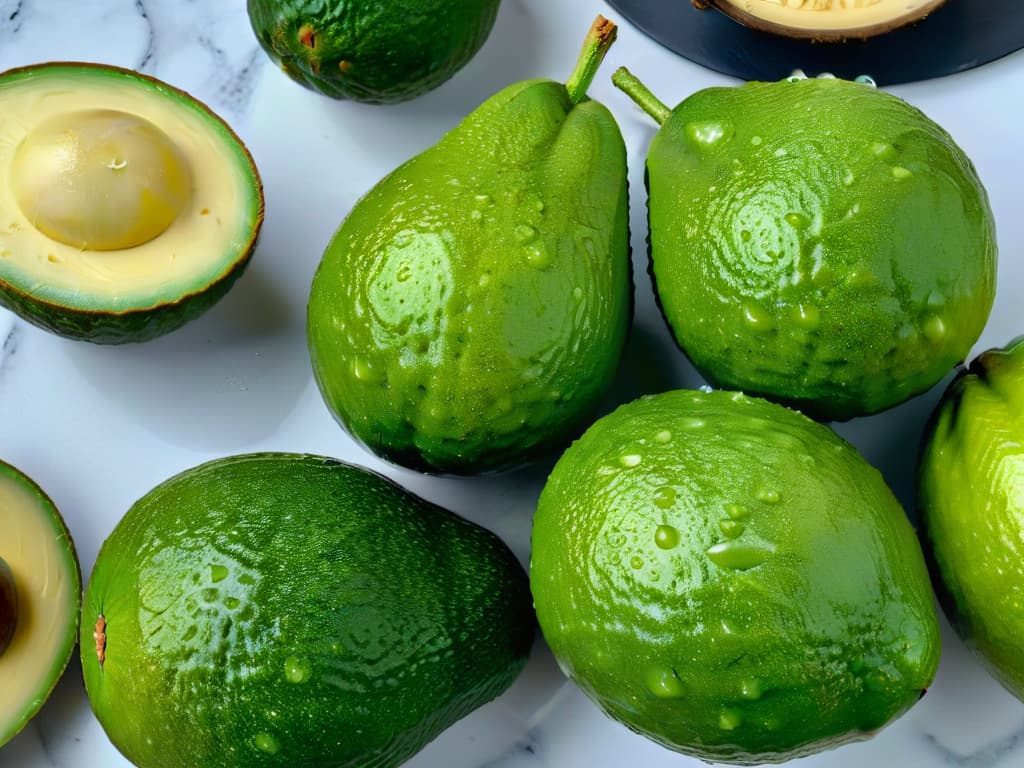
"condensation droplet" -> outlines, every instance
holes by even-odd
[[[922,329],[923,333],[927,339],[933,342],[938,342],[944,339],[947,333],[947,328],[945,322],[941,317],[933,315],[925,320]]]
[[[670,486],[664,486],[659,488],[654,492],[653,499],[655,505],[662,509],[669,509],[675,504],[677,496],[676,489]]]
[[[280,749],[280,744],[277,738],[271,734],[267,733],[258,733],[254,738],[255,746],[261,751],[268,754],[277,754]]]
[[[668,430],[661,430],[653,435],[653,440],[657,443],[665,444],[670,442],[672,438],[672,433]]]
[[[763,488],[757,491],[756,496],[757,500],[770,504],[774,504],[780,502],[781,496],[778,490],[770,488]]]
[[[642,461],[642,457],[638,454],[626,454],[621,456],[619,461],[622,466],[626,468],[632,468],[638,466]]]
[[[655,542],[658,547],[662,549],[671,549],[677,546],[680,540],[679,531],[674,527],[667,524],[659,525],[655,532]]]

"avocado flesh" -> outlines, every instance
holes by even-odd
[[[128,70],[86,64],[52,64],[13,70],[0,75],[0,112],[7,118],[0,127],[0,242],[0,302],[31,322],[66,336],[108,343],[143,340],[166,332],[195,317],[220,298],[247,263],[262,221],[263,206],[260,180],[245,147],[218,117],[183,92]],[[75,166],[66,158],[84,154],[88,160]]]
[[[55,507],[37,486],[12,467],[0,461],[0,557],[9,567],[9,579],[0,572],[0,582],[7,582],[8,586],[0,586],[0,595],[5,593],[11,583],[15,584],[17,616],[13,617],[14,631],[6,650],[0,652],[0,678],[3,682],[3,694],[0,698],[0,746],[14,737],[42,707],[66,667],[77,637],[81,584],[77,559],[71,539]],[[4,614],[12,601],[0,596],[0,635],[5,622]]]
[[[492,534],[406,492],[380,476],[322,457],[267,454],[225,458],[187,471],[155,488],[134,505],[102,547],[86,593],[80,644],[86,686],[93,709],[113,743],[139,768],[278,766],[317,768],[398,766],[450,724],[506,689],[524,666],[535,628],[525,573],[508,548]]]
[[[1024,588],[1024,373],[1024,336],[1004,348],[985,352],[951,384],[937,408],[925,438],[920,467],[919,503],[936,587],[944,609],[960,635],[1009,691],[1024,701],[1024,616],[1019,597]]]
[[[823,41],[842,39],[848,37],[868,37],[886,32],[920,19],[943,4],[946,0],[877,0],[871,3],[848,4],[837,0],[798,0],[791,2],[771,0],[710,0],[710,4],[746,25],[767,31],[794,37],[808,37]]]

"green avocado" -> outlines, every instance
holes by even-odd
[[[114,745],[139,768],[367,767],[392,768],[408,759],[451,724],[507,689],[524,666],[536,629],[525,572],[509,549],[495,535],[405,491],[379,475],[326,458],[291,454],[257,454],[216,460],[177,475],[146,494],[130,510],[101,548],[85,597],[80,647],[86,687],[92,707]]]
[[[263,49],[291,78],[310,89],[335,98],[374,103],[391,103],[409,100],[441,85],[471,60],[489,36],[499,8],[499,0],[317,0],[247,0],[250,23]]]
[[[0,698],[0,747],[16,736],[43,706],[60,679],[72,655],[77,638],[81,595],[81,576],[74,544],[61,516],[51,500],[34,482],[12,466],[0,460],[0,679],[3,683]]]
[[[1004,348],[986,351],[952,382],[936,410],[924,439],[919,471],[919,506],[935,584],[945,611],[963,639],[973,648],[1008,690],[1024,701],[1024,610],[1020,597],[1024,589],[1024,336]]]
[[[542,79],[517,83],[492,96],[438,143],[385,177],[355,206],[327,248],[313,282],[308,309],[308,340],[316,380],[331,412],[351,434],[383,458],[421,470],[470,474],[520,464],[564,444],[584,426],[617,370],[632,314],[625,146],[616,121],[604,106],[585,97],[586,89],[614,36],[614,24],[598,19],[568,85]]]
[[[531,586],[542,632],[563,669],[610,716],[666,747],[709,761],[748,764],[781,762],[872,735],[916,703],[933,679],[940,655],[940,635],[924,558],[911,525],[879,473],[829,429],[787,408],[736,393],[675,391],[642,398],[597,421],[559,460],[541,494],[532,532]]]
[[[0,303],[32,323],[68,338],[111,344],[144,341],[171,331],[201,314],[222,297],[247,266],[263,220],[263,196],[259,177],[248,151],[229,127],[203,104],[167,84],[129,70],[96,64],[52,63],[11,70],[0,75],[0,255]]]
[[[884,410],[930,388],[964,359],[983,329],[994,299],[996,272],[995,226],[987,195],[969,159],[945,131],[918,110],[867,82],[801,78],[698,91],[671,111],[623,69],[614,78],[662,124],[647,154],[650,266],[661,309],[681,348],[711,383],[789,404],[816,418],[843,420]]]

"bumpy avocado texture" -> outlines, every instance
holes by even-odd
[[[372,0],[248,0],[248,14],[254,31],[262,47],[286,74],[308,88],[331,97],[373,103],[391,103],[409,100],[441,85],[467,64],[485,42],[495,22],[500,0],[392,0],[383,3]]]
[[[200,102],[165,83],[129,70],[95,64],[52,63],[11,70],[0,75],[0,209],[0,303],[32,323],[66,337],[101,343],[141,342],[171,331],[201,314],[224,295],[248,263],[263,221],[263,190],[250,154],[228,125]]]
[[[81,580],[77,556],[71,537],[55,505],[34,482],[12,466],[0,461],[0,679],[3,683],[0,698],[0,747],[17,735],[45,703],[62,675],[71,657],[77,637],[81,599]]]
[[[261,454],[221,459],[184,472],[149,492],[131,508],[101,549],[85,597],[80,651],[91,706],[114,744],[139,768],[363,767],[388,768],[401,764],[452,723],[504,691],[524,667],[535,629],[526,575],[511,551],[495,535],[405,491],[380,476],[321,456]]]

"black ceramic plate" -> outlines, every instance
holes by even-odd
[[[689,0],[608,0],[620,14],[663,45],[689,59],[710,69],[746,80],[779,80],[798,68],[813,76],[825,71],[849,79],[864,74],[872,76],[881,86],[940,77],[979,66],[1024,47],[1024,0],[951,0],[920,22],[868,40],[850,40],[839,43],[823,43],[793,39],[745,27],[715,9],[697,10]]]

